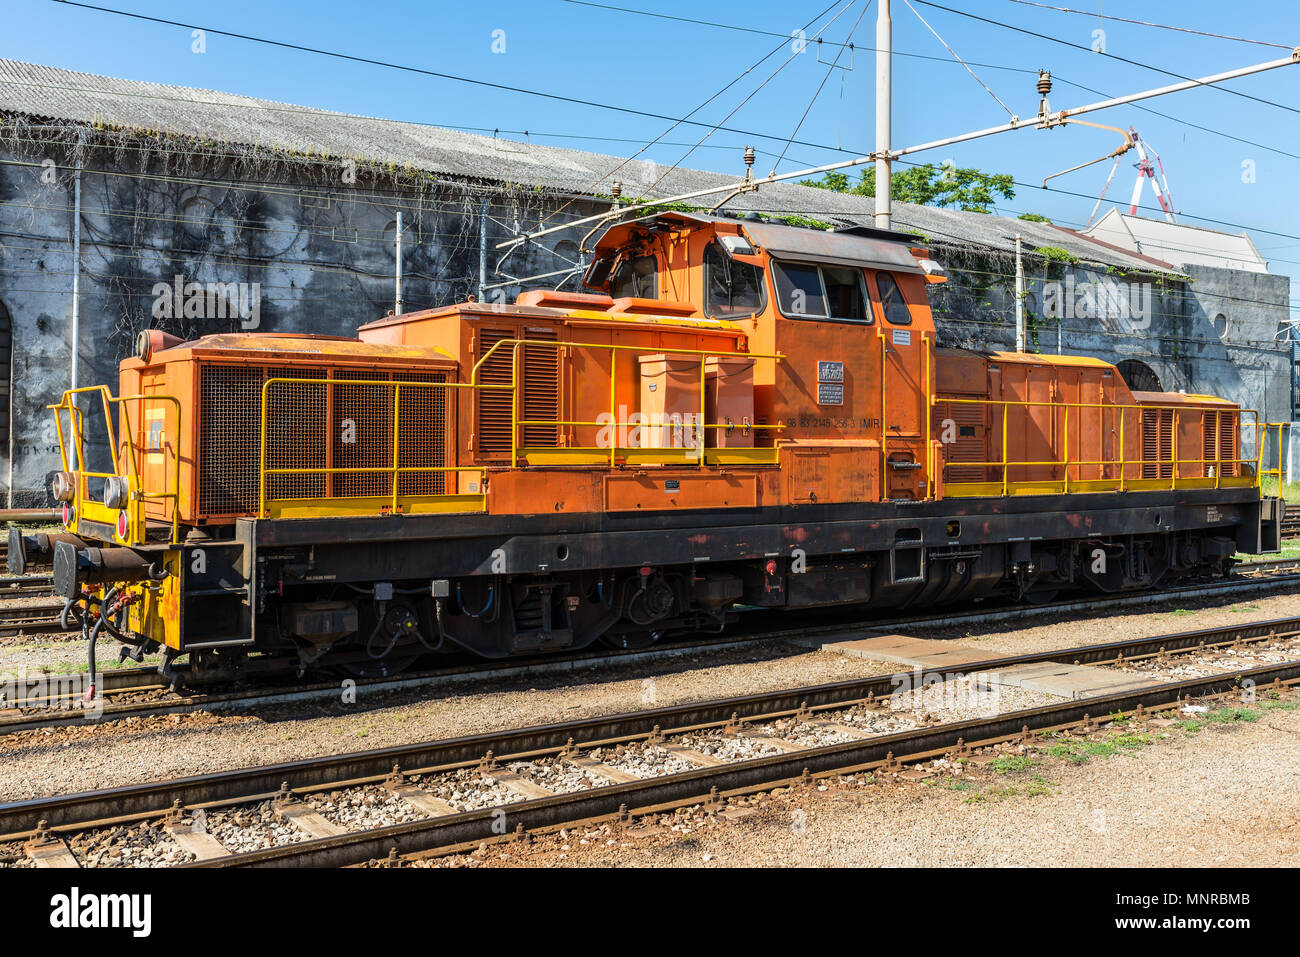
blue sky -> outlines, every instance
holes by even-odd
[[[777,36],[651,17],[563,0],[483,0],[477,4],[339,0],[201,3],[191,0],[96,0],[103,6],[649,112],[681,117],[783,42]],[[666,122],[208,34],[204,54],[193,53],[191,32],[45,0],[7,0],[0,56],[119,77],[221,90],[330,109],[461,128],[529,132],[532,141],[628,156],[665,130]],[[1275,271],[1299,276],[1300,70],[1300,65],[1231,82],[1231,88],[1291,108],[1283,109],[1217,90],[1194,90],[1090,116],[1094,121],[1136,129],[1162,155],[1176,206],[1189,224],[1214,225],[1192,216],[1245,226]],[[1053,71],[1055,109],[1103,99],[1073,83],[1113,96],[1176,82],[1173,77],[1091,52],[1102,30],[1106,52],[1186,76],[1199,76],[1284,56],[1279,48],[1157,29],[1046,9],[1011,0],[934,0],[995,22],[985,23],[912,0],[917,11],[975,70],[1000,98],[1023,118],[1036,112],[1035,70]],[[838,47],[811,45],[769,81],[767,76],[792,55],[789,43],[697,116],[716,123],[767,79],[765,85],[724,124],[746,133],[717,132],[683,164],[741,174],[741,149],[750,142],[760,150],[755,172],[767,173],[820,85],[825,84],[796,137],[779,168],[788,171],[871,150],[874,133],[874,44],[876,9],[872,4],[853,32],[852,69],[828,69]],[[914,157],[1013,174],[1022,184],[999,213],[1039,212],[1066,226],[1084,223],[1112,165],[1108,161],[1053,181],[1054,192],[1033,188],[1047,175],[1106,154],[1120,143],[1114,133],[1079,126],[1049,131],[1022,130]],[[903,0],[893,0],[894,42],[895,56],[894,146],[904,146],[1005,122],[1008,114],[948,53]],[[1300,46],[1300,6],[1293,0],[1143,2],[1044,0],[1060,6]],[[838,44],[848,38],[867,0],[761,0],[718,6],[680,0],[608,0],[608,5],[717,22],[785,35],[813,20],[810,37],[841,10],[822,36]],[[675,164],[705,130],[681,126],[645,156]],[[1130,153],[1106,197],[1126,207],[1135,176]],[[1013,31],[1008,25],[1056,37],[1084,50]],[[1148,186],[1143,203],[1156,205]]]

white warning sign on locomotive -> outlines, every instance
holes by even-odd
[[[818,383],[818,405],[835,405],[839,406],[844,404],[844,385],[837,383]]]
[[[818,361],[818,382],[844,382],[844,363],[837,361]]]

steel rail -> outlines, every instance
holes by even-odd
[[[933,676],[940,679],[1048,661],[1085,664],[1148,657],[1254,638],[1285,637],[1300,634],[1300,618],[1287,618],[1087,646],[991,657],[987,661],[929,668],[617,714],[350,753],[64,795],[36,798],[0,804],[0,842],[30,837],[42,821],[54,832],[70,832],[115,823],[160,818],[177,806],[193,810],[264,800],[288,791],[298,793],[383,782],[399,767],[406,773],[430,773],[478,765],[490,751],[501,762],[559,754],[574,745],[585,748],[644,740],[655,735],[725,727],[736,721],[766,720],[885,699],[901,687],[918,687]],[[1300,676],[1300,660],[1236,671],[1229,678],[1259,677],[1261,684],[1274,679],[1271,669],[1282,668],[1281,681]],[[1094,703],[1086,713],[1101,715],[1113,710]],[[1087,702],[1105,702],[1120,695],[1083,699]],[[1189,688],[1205,678],[1175,683]]]
[[[516,835],[600,817],[632,817],[668,806],[698,803],[719,796],[764,790],[809,777],[871,769],[896,761],[946,753],[964,747],[980,747],[1028,733],[1069,726],[1100,715],[1126,714],[1138,708],[1153,709],[1171,705],[1186,697],[1200,697],[1231,692],[1246,678],[1263,683],[1300,681],[1300,661],[1251,669],[1238,675],[1222,675],[1165,683],[1141,689],[900,732],[878,737],[780,753],[734,763],[512,803],[503,806],[425,819],[179,865],[183,867],[335,867],[359,864],[393,855],[433,851],[443,847],[500,840],[494,827],[504,807]]]
[[[478,662],[382,678],[355,678],[358,693],[372,693],[437,687],[469,681],[486,681],[668,659],[691,654],[723,651],[752,643],[837,635],[907,626],[933,627],[998,621],[1143,604],[1182,597],[1203,597],[1236,590],[1262,590],[1300,581],[1299,573],[1256,580],[1231,580],[1156,592],[1132,593],[1099,600],[1074,600],[1040,605],[1018,605],[1002,609],[933,616],[862,620],[790,627],[679,641],[642,650],[589,649],[566,656],[552,655],[522,658],[506,664]],[[81,690],[59,690],[56,674],[44,690],[38,681],[28,681],[33,693],[0,708],[0,735],[50,727],[209,710],[224,710],[334,699],[340,694],[337,680],[223,692],[190,692],[162,700],[106,702],[90,717],[75,704]],[[165,689],[170,682],[153,667],[106,669],[97,682],[105,698]],[[183,679],[189,668],[181,664],[176,669]],[[1238,570],[1269,563],[1240,564]],[[1278,567],[1293,567],[1286,559]],[[8,629],[0,621],[0,634]]]

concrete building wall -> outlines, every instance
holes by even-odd
[[[226,331],[299,332],[346,336],[395,307],[396,211],[403,210],[403,309],[413,311],[464,299],[479,289],[481,240],[491,284],[502,254],[491,247],[558,205],[528,191],[446,184],[410,189],[351,189],[337,182],[338,168],[305,169],[299,180],[265,185],[216,185],[148,170],[97,169],[91,157],[81,175],[78,384],[116,386],[118,362],[132,352],[136,332],[157,327],[186,339]],[[13,343],[12,451],[0,444],[0,475],[16,506],[46,501],[49,476],[59,467],[57,432],[46,406],[71,385],[75,169],[70,157],[62,157],[43,182],[44,167],[0,152],[0,340],[6,315],[11,323]],[[502,275],[524,277],[565,268],[578,257],[575,242],[523,247],[501,263]],[[202,296],[160,296],[160,288],[175,288],[201,283]],[[583,200],[566,209],[567,216],[588,215],[596,206]],[[523,286],[487,293],[511,301]],[[104,427],[92,409],[87,432]],[[213,294],[207,284],[227,284]]]
[[[1192,265],[1185,267],[1190,281],[1161,280],[1079,264],[1029,262],[1026,266],[1026,302],[1029,348],[1044,353],[1063,353],[1096,356],[1116,363],[1135,358],[1151,368],[1165,390],[1217,394],[1256,409],[1269,421],[1290,419],[1290,376],[1288,347],[1275,337],[1288,315],[1289,277]],[[1002,258],[964,255],[949,266],[950,282],[930,289],[942,344],[963,348],[1015,348],[1014,261]],[[1129,303],[1128,313],[1114,307],[1119,299]],[[933,253],[942,262],[943,249]]]

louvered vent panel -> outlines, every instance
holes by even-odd
[[[556,421],[560,420],[559,377],[559,349],[545,346],[526,346],[523,350],[523,377],[522,418],[531,421]],[[559,440],[559,427],[551,425],[532,425],[523,427],[522,443],[528,447],[556,447]],[[553,330],[530,330],[526,336],[530,339],[557,340],[557,333]]]
[[[1202,415],[1202,457],[1205,461],[1202,466],[1201,473],[1203,477],[1211,477],[1215,474],[1218,443],[1218,437],[1215,426],[1216,416],[1213,411],[1204,411]]]
[[[494,456],[507,455],[511,447],[511,420],[512,392],[505,390],[475,390],[477,403],[476,450],[480,456]],[[479,383],[485,385],[509,385],[512,377],[512,347],[504,346],[490,356],[479,369]],[[481,359],[498,341],[515,338],[513,330],[480,328],[476,360]]]
[[[1240,475],[1240,467],[1237,461],[1238,457],[1239,416],[1235,411],[1227,411],[1217,412],[1208,410],[1203,413],[1203,427],[1204,455],[1207,460],[1203,473],[1207,477],[1213,476],[1217,467],[1216,458],[1221,464],[1221,475],[1226,477]]]
[[[1228,476],[1240,476],[1240,465],[1236,460],[1240,458],[1239,445],[1239,415],[1236,411],[1221,414],[1219,426],[1219,440],[1222,459],[1224,460],[1223,475]]]
[[[1171,477],[1172,471],[1170,460],[1172,438],[1173,410],[1142,410],[1142,478],[1147,479],[1166,479]]]
[[[991,474],[996,470],[980,466],[961,467],[959,463],[993,461],[987,446],[988,433],[985,407],[970,403],[948,403],[936,402],[931,432],[942,440],[946,421],[951,419],[956,429],[955,441],[944,444],[944,454],[947,465],[946,480],[952,482],[979,482],[998,477]],[[962,435],[962,427],[974,429],[975,435]]]

